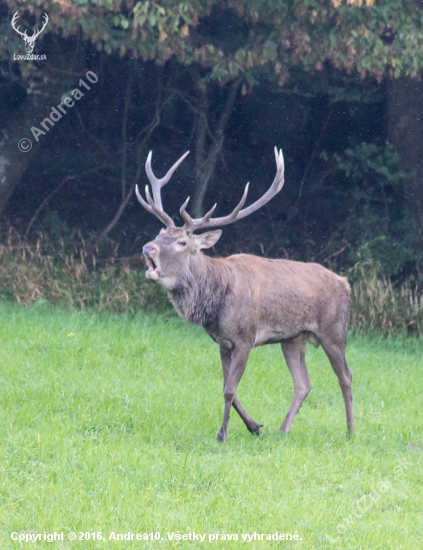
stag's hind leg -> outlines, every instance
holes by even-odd
[[[321,337],[321,344],[330,361],[332,367],[338,378],[344,400],[346,412],[347,428],[349,435],[353,435],[355,432],[353,412],[353,399],[351,387],[352,381],[352,374],[347,364],[345,355],[346,339],[345,334],[338,334],[335,330],[330,336]]]
[[[307,396],[311,389],[311,385],[305,363],[305,356],[307,340],[300,336],[300,337],[287,341],[281,343],[283,354],[294,381],[294,393],[290,407],[281,427],[280,430],[288,433],[296,416],[303,402]]]
[[[259,435],[262,424],[257,423],[246,411],[238,399],[236,394],[232,401],[232,405],[243,421],[247,428],[250,433],[254,434]],[[223,386],[225,391],[226,384],[228,379],[231,362],[231,353],[222,348],[221,347],[220,353],[224,377],[224,382]]]

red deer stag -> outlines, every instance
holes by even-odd
[[[277,172],[272,184],[266,193],[250,206],[243,208],[248,193],[248,183],[238,205],[228,216],[212,218],[216,205],[201,218],[194,219],[186,212],[189,197],[179,210],[185,223],[183,227],[176,227],[172,219],[162,208],[161,189],[188,154],[188,151],[173,165],[162,179],[155,178],[151,166],[151,151],[147,158],[146,171],[152,190],[152,197],[146,185],[146,200],[136,191],[137,199],[147,211],[154,215],[166,226],[155,239],[144,246],[143,251],[148,268],[146,277],[161,284],[168,290],[170,299],[181,317],[196,325],[200,325],[219,346],[224,378],[224,411],[222,424],[217,438],[221,443],[227,439],[230,412],[232,405],[252,434],[259,434],[261,425],[250,416],[237,398],[236,391],[252,349],[265,344],[280,343],[286,362],[294,381],[294,393],[290,407],[281,427],[281,431],[288,432],[311,387],[305,361],[306,344],[322,345],[339,380],[345,404],[348,433],[354,434],[351,385],[352,375],[347,365],[345,353],[350,302],[350,289],[346,279],[337,275],[318,264],[297,262],[280,259],[268,259],[246,254],[238,254],[225,258],[216,258],[205,255],[200,251],[214,246],[223,232],[218,230],[195,234],[199,230],[224,226],[246,217],[260,208],[279,192],[284,183],[284,164],[282,152],[275,149]]]

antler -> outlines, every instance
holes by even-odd
[[[44,22],[42,27],[39,31],[34,31],[33,35],[29,37],[26,30],[23,32],[19,31],[20,26],[16,27],[16,22],[19,16],[19,11],[17,10],[14,15],[12,19],[12,23],[11,23],[14,30],[19,34],[26,40],[35,41],[35,39],[42,33],[45,28],[49,20],[48,14],[44,13],[43,19],[44,17]]]
[[[43,25],[43,27],[38,31],[34,31],[34,33],[30,38],[30,39],[35,41],[35,39],[42,33],[45,28],[49,20],[47,13],[46,14],[45,12],[43,17],[45,18]]]
[[[245,203],[247,197],[249,186],[247,182],[244,193],[239,203],[229,215],[218,218],[211,218],[217,205],[216,203],[202,218],[192,219],[186,211],[189,200],[189,196],[180,209],[180,213],[185,222],[184,229],[191,232],[201,229],[224,226],[234,222],[247,216],[259,209],[264,205],[280,191],[284,183],[284,161],[282,151],[274,147],[277,169],[276,174],[271,186],[263,196],[246,208],[242,209]]]
[[[192,232],[202,229],[222,226],[227,225],[245,217],[256,211],[264,205],[280,191],[284,183],[284,161],[282,151],[274,148],[277,170],[276,174],[271,186],[263,196],[249,206],[243,209],[247,196],[249,187],[249,183],[247,183],[242,197],[239,203],[229,215],[223,217],[215,218],[211,217],[216,209],[217,203],[202,217],[194,219],[185,211],[191,197],[188,197],[180,209],[180,213],[185,222],[183,229]],[[161,196],[161,188],[167,184],[174,172],[190,152],[188,151],[170,168],[164,177],[160,179],[156,178],[152,171],[151,164],[152,152],[150,151],[147,158],[146,165],[146,172],[152,188],[153,196],[152,198],[147,184],[145,191],[147,201],[145,201],[139,192],[137,185],[135,190],[138,200],[147,211],[154,215],[164,223],[166,227],[174,227],[175,225],[171,217],[163,211]]]
[[[14,30],[19,34],[25,39],[29,38],[28,37],[26,33],[26,30],[25,32],[21,32],[19,29],[19,25],[17,28],[16,26],[16,22],[19,16],[19,11],[17,10],[13,16],[11,24]]]
[[[152,198],[147,184],[145,190],[147,202],[146,202],[138,191],[138,184],[135,189],[137,198],[144,208],[159,219],[168,227],[174,227],[175,225],[171,217],[163,211],[161,196],[161,188],[168,183],[173,174],[189,153],[189,151],[183,154],[177,162],[171,167],[163,178],[159,179],[153,173],[151,165],[152,151],[150,151],[147,158],[146,165],[146,171],[153,193],[153,198]]]

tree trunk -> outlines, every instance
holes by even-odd
[[[388,109],[388,132],[390,140],[400,157],[400,165],[402,170],[409,175],[405,180],[405,196],[411,212],[415,214],[420,226],[420,230],[423,231],[423,81],[406,77],[398,78],[389,82]]]
[[[30,163],[38,144],[35,141],[30,130],[33,125],[37,125],[41,119],[42,114],[46,116],[44,105],[40,108],[32,102],[29,95],[9,119],[5,126],[0,131],[0,217],[4,214],[10,198],[17,187],[20,183],[23,175]],[[27,153],[19,149],[19,143],[22,149],[28,148]],[[32,143],[32,147],[29,150],[29,139]],[[19,141],[26,138],[26,141]]]
[[[224,143],[225,131],[241,81],[237,80],[230,83],[227,97],[218,121],[214,129],[210,130],[208,117],[209,101],[208,102],[207,87],[201,90],[202,96],[198,116],[196,139],[195,168],[195,187],[192,204],[192,212],[194,217],[201,217],[204,212],[204,200],[209,183],[214,173],[215,168]],[[207,151],[207,137],[211,138],[211,143]],[[213,136],[207,136],[211,132]]]

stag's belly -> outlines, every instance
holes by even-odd
[[[271,327],[260,327],[257,331],[253,347],[258,347],[262,345],[278,343],[295,338],[300,334],[304,336],[306,341],[312,344],[313,346],[318,347],[319,343],[318,339],[312,331],[304,330],[276,330]]]
[[[275,328],[269,327],[260,327],[256,332],[254,343],[254,347],[256,347],[267,344],[277,343],[291,338],[295,336],[297,332],[290,330],[275,330]]]

